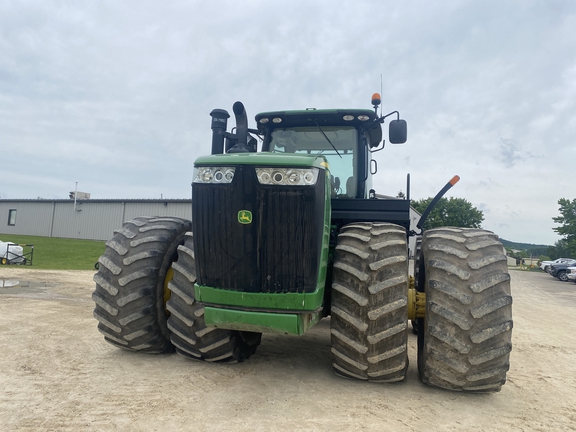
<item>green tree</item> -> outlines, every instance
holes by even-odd
[[[549,246],[546,253],[550,258],[550,260],[554,260],[558,258],[567,258],[571,256],[571,253],[567,246],[567,242],[563,239],[557,241],[554,246]]]
[[[563,237],[564,244],[563,245],[572,256],[576,256],[576,199],[570,200],[562,198],[558,200],[560,216],[554,217],[552,218],[554,222],[560,224],[561,226],[552,229],[555,231]]]
[[[451,198],[441,198],[435,207],[429,215],[424,225],[424,229],[429,229],[444,226],[464,227],[473,228],[481,228],[481,224],[484,220],[483,212],[475,207],[466,199],[450,197]],[[422,214],[433,199],[432,197],[425,199],[412,201],[410,205],[421,214]]]

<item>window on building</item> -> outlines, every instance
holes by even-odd
[[[11,226],[15,226],[16,220],[16,216],[17,210],[15,209],[10,209],[8,215],[8,225]]]

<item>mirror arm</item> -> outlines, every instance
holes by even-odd
[[[386,118],[394,114],[398,115],[397,116],[397,120],[401,119],[400,118],[399,113],[398,111],[393,111],[389,113],[376,119],[364,127],[365,130],[367,130],[371,128],[375,125],[379,123],[383,123]]]
[[[394,114],[398,115],[397,116],[397,120],[399,120],[400,119],[398,111],[393,111],[388,114],[379,118],[378,120],[381,122],[386,118]]]

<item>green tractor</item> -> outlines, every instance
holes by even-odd
[[[423,383],[447,389],[476,392],[498,391],[505,382],[508,369],[512,328],[510,282],[504,250],[496,235],[486,230],[449,227],[420,231],[432,206],[456,180],[446,186],[426,210],[415,230],[410,229],[409,181],[406,199],[376,197],[371,178],[377,168],[371,153],[383,149],[382,126],[389,116],[389,143],[398,144],[406,142],[406,124],[397,111],[378,116],[379,94],[373,95],[373,109],[343,109],[264,112],[256,116],[257,129],[249,129],[244,105],[237,101],[232,108],[236,119],[235,133],[227,132],[228,112],[218,109],[212,111],[212,153],[194,162],[192,221],[171,217],[139,217],[124,224],[106,244],[106,251],[100,258],[93,297],[98,328],[108,342],[124,349],[154,353],[174,351],[193,359],[211,362],[242,362],[255,353],[263,333],[302,335],[323,318],[330,317],[331,353],[334,372],[343,377],[375,382],[403,381],[408,365],[408,323],[411,319],[418,336],[418,369]],[[409,276],[408,237],[418,236],[413,277]]]

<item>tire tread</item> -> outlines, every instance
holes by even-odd
[[[425,272],[426,312],[424,327],[419,333],[418,355],[420,376],[424,383],[446,389],[473,392],[498,392],[506,381],[506,373],[509,368],[509,355],[512,349],[511,338],[512,323],[510,280],[502,245],[494,233],[480,229],[452,228],[439,228],[426,231],[424,235],[421,249]]]
[[[337,240],[333,269],[331,319],[331,349],[333,369],[336,374],[347,378],[379,382],[394,382],[404,379],[407,366],[407,303],[408,271],[406,232],[401,226],[385,223],[358,222],[343,226]]]

